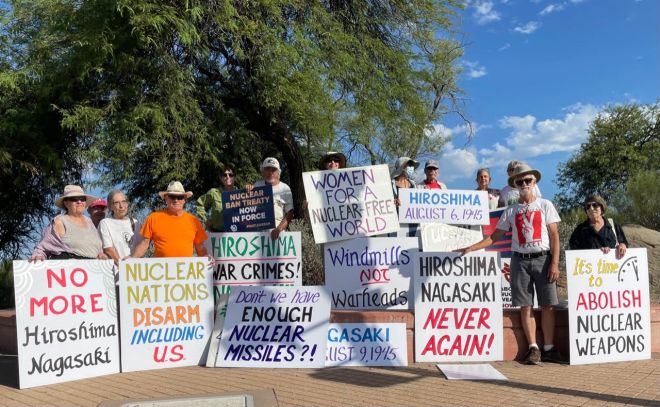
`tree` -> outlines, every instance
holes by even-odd
[[[577,206],[590,194],[600,194],[608,201],[619,192],[624,191],[630,178],[642,170],[660,171],[660,105],[658,103],[650,105],[633,104],[608,107],[594,119],[588,130],[589,138],[570,159],[559,166],[557,180],[560,190],[557,198],[560,209],[568,209]]]
[[[624,191],[620,191],[614,198],[613,202],[617,207],[625,222],[634,223],[656,230],[660,230],[660,171],[656,170],[642,170],[633,175],[629,180]]]
[[[320,153],[329,149],[353,151],[355,162],[367,156],[367,162],[398,153],[412,154],[433,145],[428,129],[448,111],[457,110],[456,61],[462,49],[453,39],[452,18],[461,7],[458,0],[323,1],[283,0],[186,1],[124,0],[46,0],[36,1],[14,0],[8,38],[16,54],[9,70],[19,70],[30,78],[29,86],[63,136],[95,176],[110,185],[122,185],[134,199],[155,205],[155,192],[174,179],[183,180],[187,188],[200,192],[216,184],[220,166],[231,163],[244,181],[255,181],[259,162],[268,154],[282,159],[285,180],[292,188],[297,206],[303,200],[302,171],[314,168]]]

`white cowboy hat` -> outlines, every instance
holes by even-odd
[[[64,188],[64,192],[61,197],[56,198],[54,202],[56,206],[60,208],[64,208],[63,202],[66,198],[75,197],[86,197],[86,207],[90,205],[94,201],[98,198],[96,197],[85,193],[82,187],[75,185],[66,185]]]
[[[158,193],[161,198],[165,200],[165,195],[173,194],[174,195],[185,195],[186,199],[187,199],[194,195],[192,191],[186,191],[181,183],[177,181],[173,181],[168,184],[166,191],[161,191]]]

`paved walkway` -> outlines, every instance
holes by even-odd
[[[0,356],[0,406],[95,406],[102,401],[132,398],[147,399],[191,395],[204,395],[253,390],[273,389],[279,406],[471,406],[475,405],[508,406],[560,405],[579,406],[623,405],[660,405],[660,354],[655,353],[652,360],[645,361],[579,366],[547,364],[540,366],[526,366],[513,362],[496,362],[491,364],[508,378],[509,382],[448,381],[433,364],[415,364],[405,368],[334,368],[318,369],[216,369],[193,367],[125,373],[23,390],[17,390],[16,356]]]

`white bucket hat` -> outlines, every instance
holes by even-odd
[[[64,188],[64,192],[61,197],[56,198],[54,202],[56,206],[60,208],[64,208],[63,202],[65,198],[76,197],[86,197],[86,207],[88,206],[98,198],[96,197],[85,193],[82,187],[75,185],[66,185]]]
[[[186,191],[181,183],[177,181],[173,181],[168,184],[166,191],[162,191],[158,193],[161,198],[165,200],[165,195],[173,194],[174,195],[185,195],[186,199],[190,198],[194,193],[190,191]]]

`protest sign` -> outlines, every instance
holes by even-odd
[[[329,324],[327,339],[327,345],[325,366],[408,366],[407,353],[406,323],[347,323],[335,324]]]
[[[404,224],[411,223],[440,223],[453,224],[476,225],[488,224],[489,216],[488,196],[486,191],[466,190],[422,189],[399,189],[400,206],[399,211],[399,222]]]
[[[121,261],[119,266],[122,366],[123,372],[203,364],[203,354],[212,332],[213,324],[213,300],[211,296],[211,275],[209,261],[206,257],[189,257],[185,258],[166,258],[130,259]]]
[[[618,260],[613,249],[607,255],[598,250],[566,251],[566,261],[569,315],[570,364],[585,364],[651,359],[650,304],[647,254],[646,249],[628,249],[624,257]]]
[[[422,223],[420,226],[422,247],[421,248],[422,251],[440,252],[448,252],[469,246],[482,240],[482,233],[479,225],[473,228],[461,227],[439,223]]]
[[[511,247],[512,243],[512,234],[511,230],[508,230],[501,239],[490,246],[486,247],[484,251],[492,251],[500,253],[501,257],[505,257],[510,258],[512,255],[512,251]],[[495,232],[497,224],[504,211],[504,209],[489,212],[489,224],[482,226],[483,237],[489,237]]]
[[[303,173],[303,181],[308,202],[309,217],[316,243],[320,243],[343,240],[359,237],[378,235],[397,231],[399,227],[394,201],[391,182],[387,165],[375,165],[377,166],[360,167],[336,170],[309,172]]]
[[[110,374],[119,372],[119,336],[114,278],[111,260],[49,260],[35,262],[13,261],[16,314],[16,323],[20,389]]]
[[[413,299],[411,295],[412,276],[414,265],[414,255],[417,250],[418,238],[397,238],[379,237],[377,238],[361,238],[325,244],[324,248],[326,285],[331,291],[333,309],[411,309]]]
[[[307,286],[299,287],[252,286],[250,287],[236,287],[232,290],[216,362],[217,367],[303,368],[317,368],[325,366],[326,339],[330,314],[330,301],[324,287]]]
[[[420,252],[418,256],[418,265],[414,277],[415,305],[415,361],[420,362],[456,362],[501,360],[503,356],[503,338],[502,301],[498,257],[496,253],[470,253],[461,257],[456,253],[438,253]]]
[[[271,239],[269,232],[248,232],[244,233],[211,233],[205,244],[208,254],[214,258],[213,273],[214,285],[227,285],[231,286],[242,285],[302,285],[301,260],[301,237],[300,232],[282,232],[276,240]]]
[[[272,186],[267,185],[262,187],[255,187],[249,192],[245,189],[241,189],[222,192],[222,200],[223,218],[225,231],[238,232],[253,232],[275,228],[274,206],[273,201]]]

